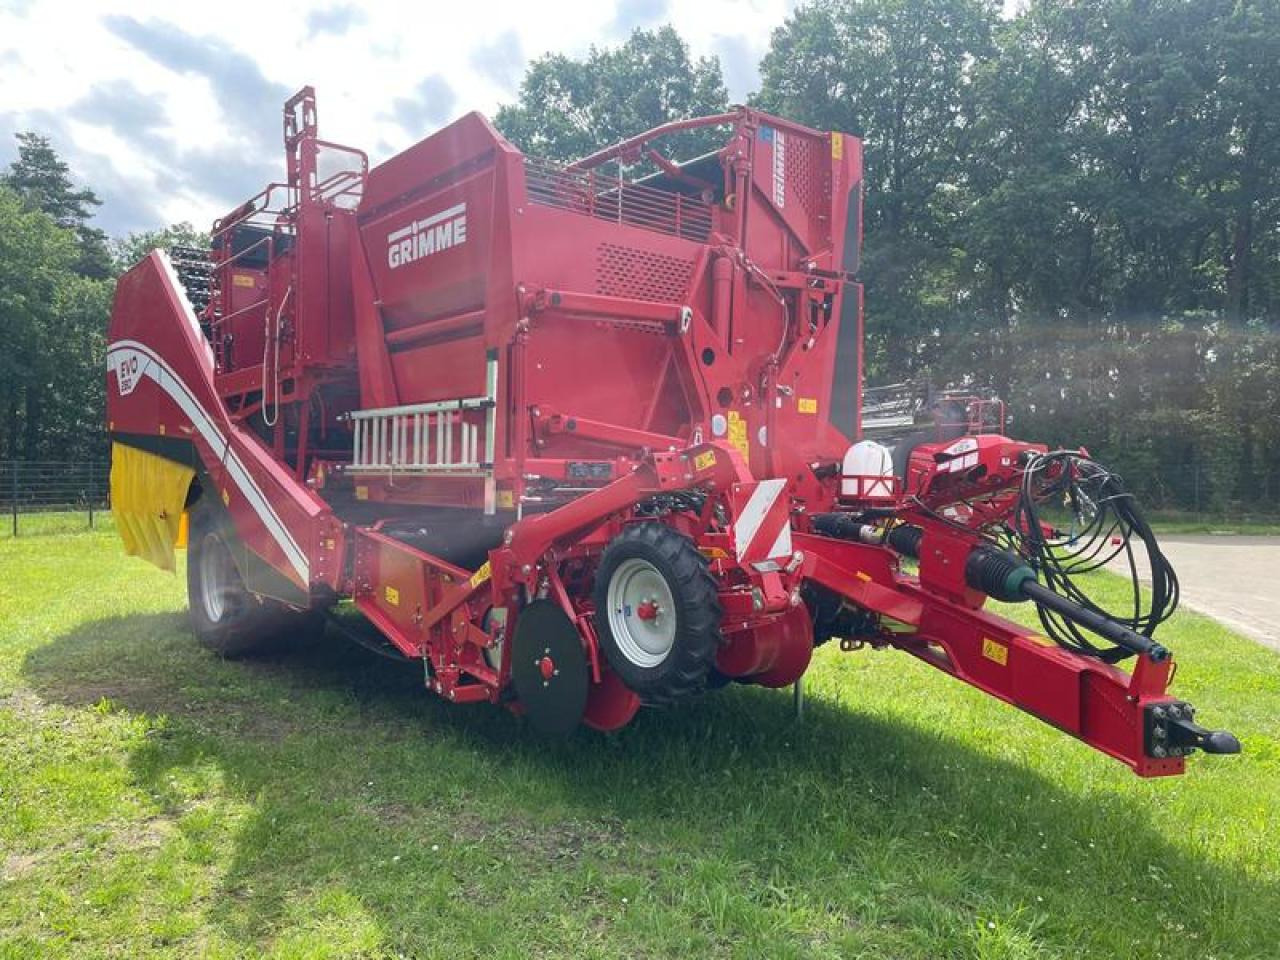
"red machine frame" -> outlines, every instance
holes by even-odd
[[[475,113],[372,170],[362,152],[318,139],[314,93],[307,87],[285,105],[286,177],[214,224],[210,304],[197,317],[165,255],[156,251],[120,279],[110,333],[107,417],[115,441],[196,466],[199,495],[219,500],[243,552],[236,560],[251,592],[300,609],[347,597],[402,655],[424,662],[429,689],[452,701],[523,704],[512,691],[512,638],[531,600],[555,602],[577,628],[591,683],[581,719],[602,731],[630,722],[643,698],[624,684],[602,651],[590,586],[602,553],[629,525],[661,522],[694,541],[716,583],[724,638],[715,663],[722,676],[777,687],[799,680],[816,642],[805,591],[828,590],[863,626],[841,645],[895,647],[1044,720],[1149,777],[1182,772],[1187,749],[1170,749],[1166,722],[1186,706],[1166,693],[1173,662],[1157,644],[1142,649],[1132,673],[1070,651],[982,609],[987,593],[966,570],[990,544],[983,530],[1008,514],[1026,463],[1045,448],[1003,437],[1003,412],[972,408],[967,436],[916,447],[904,476],[849,476],[840,460],[859,432],[863,288],[856,282],[861,234],[862,144],[849,135],[816,131],[748,109],[663,126],[560,169],[525,158]],[[655,148],[665,136],[713,127],[727,130],[722,149],[693,163],[674,164]],[[468,562],[426,548],[403,531],[421,518],[475,540]],[[869,516],[858,537],[831,536],[817,516]],[[657,168],[647,179],[604,174],[611,161]],[[894,528],[916,530],[907,549],[895,548]],[[918,558],[918,573],[904,572],[902,556]]]

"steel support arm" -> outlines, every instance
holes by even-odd
[[[1130,766],[1141,777],[1176,775],[1183,771],[1186,754],[1196,747],[1211,752],[1235,752],[1240,746],[1229,734],[1204,730],[1191,722],[1192,708],[1166,694],[1174,661],[1156,644],[1137,656],[1133,673],[1065,649],[1033,630],[923,587],[918,579],[898,573],[888,548],[819,536],[796,534],[795,545],[805,553],[805,576],[842,596],[858,608],[880,616],[883,630],[875,639],[898,648],[967,683],[1032,714]]]

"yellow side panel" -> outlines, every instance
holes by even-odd
[[[179,539],[186,496],[195,472],[192,468],[123,444],[113,443],[110,488],[113,517],[128,555],[138,556],[159,567],[171,571],[175,569],[174,548]]]

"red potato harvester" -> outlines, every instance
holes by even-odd
[[[190,614],[200,638],[225,654],[247,653],[328,613],[361,641],[423,664],[427,689],[451,701],[503,703],[544,731],[621,728],[643,703],[674,704],[732,680],[777,688],[799,682],[817,644],[898,649],[1038,717],[1150,777],[1180,773],[1190,752],[1235,753],[1236,738],[1195,724],[1191,707],[1165,693],[1174,661],[1151,635],[1176,604],[1177,581],[1122,482],[1085,455],[1007,438],[999,402],[947,396],[932,427],[887,446],[862,438],[861,142],[746,109],[667,125],[563,167],[525,157],[478,114],[470,114],[371,170],[363,152],[318,139],[314,93],[307,87],[284,106],[287,176],[215,223],[210,250],[154,251],[119,280],[110,327],[107,389],[114,503],[128,551],[173,569],[173,546],[187,538]],[[1142,544],[1155,572],[1149,597],[1119,618],[1097,607],[1080,587],[1078,575]],[[694,129],[722,133],[721,148],[682,164],[662,152],[671,137]],[[987,597],[1036,604],[1043,629],[1030,630],[982,610]],[[1065,501],[1074,517],[1071,535],[1057,533],[1040,510]]]

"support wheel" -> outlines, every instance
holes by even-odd
[[[189,616],[196,635],[204,645],[222,656],[232,658],[277,651],[299,636],[316,633],[322,627],[319,615],[313,611],[297,611],[275,601],[259,598],[246,589],[232,556],[231,540],[217,513],[206,503],[199,501],[191,508],[187,573]]]
[[[721,643],[721,610],[716,585],[705,560],[691,540],[659,522],[641,522],[627,528],[607,546],[595,578],[596,623],[599,640],[609,662],[624,684],[650,703],[672,703],[704,691]]]

